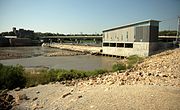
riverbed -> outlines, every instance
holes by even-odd
[[[12,52],[21,54],[21,57],[19,57],[11,59],[6,59],[0,60],[0,64],[1,63],[5,65],[15,65],[19,64],[27,68],[37,68],[41,67],[50,68],[60,69],[64,69],[71,70],[69,69],[86,70],[105,69],[109,70],[111,69],[113,64],[117,62],[117,58],[107,57],[99,56],[85,55],[67,56],[60,56],[52,57],[44,56],[46,53],[51,52],[60,52],[58,51],[64,52],[68,52],[65,50],[58,49],[43,47],[2,47],[0,50],[2,52],[7,52],[12,53]]]

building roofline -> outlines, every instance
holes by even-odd
[[[117,27],[109,29],[103,30],[103,32],[106,32],[119,29],[132,26],[145,23],[150,22],[162,22],[157,20],[148,19],[148,20],[141,21],[133,23],[127,24],[128,25],[124,25]]]

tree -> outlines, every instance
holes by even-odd
[[[160,31],[159,34],[159,36],[176,36],[177,35],[177,31],[171,30],[173,31],[169,31],[165,30],[164,31]]]

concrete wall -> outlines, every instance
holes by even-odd
[[[101,53],[111,55],[123,56],[138,55],[144,57],[149,55],[149,43],[147,42],[134,42],[133,44],[133,48],[118,47],[103,47],[103,52]]]
[[[173,43],[159,42],[134,42],[133,44],[133,48],[117,47],[103,47],[103,52],[102,52],[103,54],[112,55],[123,56],[127,56],[127,57],[131,55],[137,55],[143,57],[144,57],[155,54],[156,53],[161,50],[165,50],[173,47]]]
[[[163,50],[165,50],[173,47],[173,43],[172,42],[166,43],[168,42],[153,42],[149,44],[149,55],[152,55],[158,51]]]
[[[9,39],[10,45],[13,46],[31,46],[32,44],[32,40],[28,38],[19,38],[15,39]]]

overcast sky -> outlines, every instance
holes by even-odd
[[[73,34],[74,33],[101,33],[105,29],[139,21],[149,19],[153,19],[162,21],[160,24],[160,30],[167,30],[172,29],[170,30],[175,30],[177,26],[177,17],[180,16],[180,0],[0,0],[0,32],[11,31],[13,26],[17,28],[17,29],[21,28],[34,30],[36,32],[40,32],[69,33]]]

